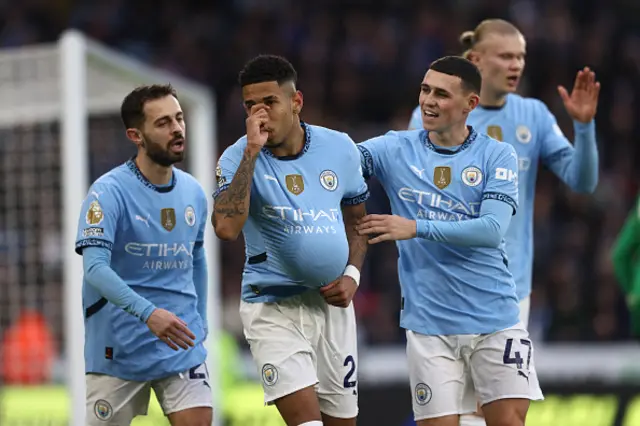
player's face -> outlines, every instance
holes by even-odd
[[[515,92],[523,72],[525,64],[526,44],[523,36],[519,34],[513,35],[488,34],[477,47],[477,51],[470,58],[478,67],[481,72],[483,80],[483,88],[491,91],[500,95],[508,93]]]
[[[184,115],[177,99],[171,95],[166,97],[146,102],[144,107],[145,121],[141,129],[140,144],[149,158],[157,164],[167,167],[175,163],[181,162],[184,158],[184,152],[186,141],[186,129],[184,119]]]
[[[478,104],[478,95],[464,89],[460,78],[432,70],[428,70],[421,85],[421,90],[419,98],[419,104],[421,108],[423,126],[426,130],[438,132],[442,132],[447,130],[457,124],[464,123],[469,113]]]
[[[268,113],[269,120],[264,126],[269,134],[266,145],[273,148],[278,146],[285,142],[293,127],[297,123],[298,117],[302,107],[302,94],[296,90],[293,83],[284,83],[280,85],[275,81],[247,85],[242,88],[243,102],[246,113],[249,114],[253,105],[264,106]]]

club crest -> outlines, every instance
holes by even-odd
[[[320,175],[320,182],[323,188],[329,191],[335,191],[338,186],[338,178],[335,172],[328,170],[324,170]]]
[[[477,186],[481,183],[483,179],[483,175],[480,169],[473,166],[471,166],[464,169],[462,173],[462,180],[465,185],[473,187]]]

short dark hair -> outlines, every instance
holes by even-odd
[[[121,118],[125,128],[140,128],[145,121],[144,108],[146,102],[170,96],[177,98],[176,90],[169,84],[159,85],[161,84],[155,84],[151,85],[146,85],[137,87],[125,97],[121,105]]]
[[[463,89],[471,92],[480,93],[482,82],[482,78],[479,70],[472,62],[462,57],[456,56],[446,56],[435,61],[431,64],[429,69],[446,74],[460,78],[462,82]]]
[[[238,78],[239,83],[241,87],[252,84],[275,81],[280,85],[286,82],[290,82],[297,83],[297,74],[295,69],[291,63],[283,57],[276,55],[262,54],[248,61],[240,72]]]

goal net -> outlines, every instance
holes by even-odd
[[[84,425],[84,332],[81,300],[82,258],[74,254],[74,243],[80,206],[91,181],[133,155],[135,147],[125,137],[118,113],[124,95],[140,84],[171,83],[176,89],[185,113],[189,146],[186,161],[178,166],[194,174],[209,194],[213,192],[216,151],[214,99],[206,88],[175,75],[152,68],[112,50],[73,31],[67,31],[57,43],[0,50],[0,340],[0,425]],[[210,298],[209,370],[213,378],[217,367],[214,341],[219,328],[218,251],[212,232],[208,232],[205,244],[209,256]],[[152,408],[148,417],[133,424],[166,424],[160,412]],[[214,390],[214,399],[219,407],[220,394]]]

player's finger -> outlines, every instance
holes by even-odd
[[[260,112],[268,113],[268,106],[264,105],[266,104],[256,104],[251,107],[250,111],[250,115],[254,115]]]
[[[340,294],[344,291],[340,286],[335,286],[323,293],[323,297],[326,299],[329,298],[334,297]]]
[[[161,336],[160,339],[172,349],[176,352],[179,348],[178,347],[169,337],[165,336]]]
[[[341,279],[338,279],[320,288],[320,291],[323,295],[330,290],[339,284],[340,280]]]
[[[363,217],[356,223],[361,224],[362,224],[377,220],[379,220],[385,217],[387,215],[371,214],[370,214]]]
[[[365,223],[359,224],[361,225],[356,225],[356,230],[360,230],[369,229],[373,228],[377,226],[384,226],[385,224],[385,220],[383,219],[371,219]]]
[[[391,235],[388,233],[384,233],[382,234],[369,240],[368,239],[368,244],[376,244],[381,242],[390,240],[391,239]]]
[[[187,347],[181,346],[184,349],[188,349],[188,347],[193,347],[195,344],[193,340],[189,337],[187,335],[185,332],[177,327],[174,327],[173,329],[169,331],[171,337],[174,342],[178,343],[178,341],[182,343],[184,343]],[[177,338],[178,340],[177,342],[176,340]]]
[[[176,332],[168,332],[167,335],[170,340],[174,343],[181,348],[185,350],[189,349],[190,345],[187,343],[188,339],[186,339],[178,333]]]
[[[358,230],[358,235],[362,236],[366,235],[379,234],[386,232],[386,228],[385,228],[381,226],[374,226],[376,227],[371,227],[366,229]]]
[[[568,102],[570,98],[568,93],[565,87],[559,85],[557,89],[560,96],[564,103],[566,103]]]
[[[331,296],[333,297],[325,298],[326,302],[334,306],[341,307],[345,307],[345,305],[348,301],[348,297],[344,293],[340,293],[342,294]]]
[[[599,98],[599,94],[600,92],[601,86],[600,82],[596,82],[594,86],[595,86],[594,88],[593,95],[592,95],[595,102],[597,102]]]
[[[185,325],[179,323],[174,325],[175,328],[186,335],[188,337],[191,339],[195,339],[196,337],[192,331]]]

